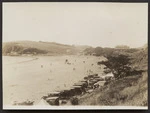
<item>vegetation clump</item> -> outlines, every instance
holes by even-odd
[[[78,105],[79,104],[78,101],[79,101],[77,97],[73,97],[72,99],[71,97],[71,104],[74,105]]]
[[[130,65],[131,65],[131,58],[127,55],[120,54],[116,55],[117,54],[113,55],[110,55],[106,57],[108,59],[105,61],[98,62],[99,65],[101,65],[101,64],[106,66],[105,70],[103,71],[106,73],[112,72],[115,78],[117,79],[132,75],[137,75],[142,73],[142,72],[140,69],[139,71],[132,69]]]
[[[107,53],[103,55],[108,59],[105,61],[98,62],[98,65],[103,65],[107,66],[104,69],[106,70],[104,71],[107,75],[107,73],[112,72],[114,75],[115,79],[110,81],[106,82],[104,86],[99,89],[96,90],[90,94],[85,95],[79,98],[79,105],[98,105],[111,106],[115,105],[124,106],[148,106],[148,86],[147,82],[148,78],[148,74],[147,69],[148,71],[148,48],[144,48],[146,49],[123,49],[125,50],[119,49],[116,50],[111,48],[112,54]],[[100,53],[105,52],[101,49],[103,51],[97,51],[97,53]]]

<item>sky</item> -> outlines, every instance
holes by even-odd
[[[138,47],[142,46],[148,42],[148,3],[100,3],[96,2],[90,3],[69,3],[65,2],[61,3],[54,2],[56,3],[49,2],[37,3],[39,2],[34,3],[30,2],[26,3],[3,3],[3,19],[2,24],[3,38],[3,42],[16,41],[24,40],[37,41],[42,41],[55,42],[64,44],[85,45],[89,45],[94,47],[98,46],[105,47],[114,47],[117,45],[127,45],[131,47]]]

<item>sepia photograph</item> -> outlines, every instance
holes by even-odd
[[[42,109],[55,110],[72,109],[70,110],[79,109],[102,109],[106,110],[110,109],[139,109],[148,110],[148,3],[137,3],[87,2],[13,2],[3,2],[2,5],[2,89],[3,109],[7,110],[12,109],[12,110],[27,109],[41,110]]]

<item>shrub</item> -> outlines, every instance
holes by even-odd
[[[77,97],[73,97],[72,99],[71,97],[71,104],[74,105],[78,105],[79,103],[79,101]]]
[[[105,65],[108,69],[104,69],[106,70],[103,72],[107,72],[109,70],[113,73],[115,78],[120,78],[130,75],[131,71],[131,67],[129,66],[130,64],[130,60],[129,56],[121,54],[117,55],[108,55],[107,58],[109,60],[100,62],[97,64],[101,64]]]

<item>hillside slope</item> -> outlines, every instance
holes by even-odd
[[[101,88],[97,89],[90,94],[88,94],[84,95],[79,98],[79,104],[82,105],[93,105],[112,106],[148,106],[148,68],[148,49],[142,49],[138,51],[131,54],[132,53],[128,54],[132,57],[131,64],[131,66],[135,69],[139,70],[143,70],[142,74],[140,75],[128,76],[117,80],[113,80],[108,83]]]
[[[17,54],[40,54],[55,55],[72,54],[76,54],[82,51],[87,47],[81,46],[83,47],[78,47],[74,46],[61,44],[53,42],[45,42],[41,41],[37,42],[33,41],[18,41],[16,42],[11,42],[3,43],[3,55],[9,55],[14,53]]]

